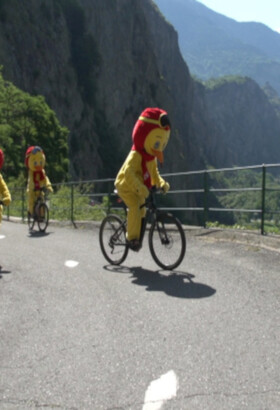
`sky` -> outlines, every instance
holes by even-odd
[[[266,25],[273,30],[280,32],[280,0],[197,0],[206,6],[211,9],[217,12],[240,22],[249,22],[251,21],[260,22]]]

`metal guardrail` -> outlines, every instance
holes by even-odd
[[[163,204],[162,208],[166,210],[197,213],[202,214],[202,224],[205,228],[209,219],[209,215],[214,212],[250,213],[255,215],[259,215],[261,235],[265,233],[265,216],[268,214],[280,214],[279,209],[270,210],[266,209],[266,198],[267,192],[278,191],[280,196],[280,181],[278,187],[269,188],[267,185],[267,169],[271,170],[280,169],[280,164],[265,164],[261,165],[203,170],[161,174],[167,180],[172,179],[171,187],[175,184],[175,188],[170,190],[167,196],[174,205],[170,206]],[[119,206],[112,205],[112,200],[115,196],[114,191],[114,178],[107,178],[65,183],[53,184],[56,194],[50,197],[50,204],[51,216],[59,215],[59,219],[67,220],[73,223],[81,218],[81,215],[86,215],[85,219],[102,219],[104,214],[112,209],[119,209]],[[260,206],[251,209],[237,208],[224,208],[215,206],[211,206],[210,195],[215,194],[239,193],[241,192],[253,192],[260,193]],[[261,173],[260,186],[254,187],[236,187],[226,188],[213,186],[214,177],[219,173],[229,173],[242,171],[243,170],[252,170]],[[26,218],[26,187],[10,188],[13,200],[11,205],[7,210],[7,217],[15,214],[22,218],[23,222]],[[194,204],[188,204],[188,196],[199,196],[202,198]],[[196,182],[199,186],[189,183],[189,178],[196,178]],[[181,195],[184,199],[180,201],[176,201]],[[174,196],[176,196],[176,200],[173,200]]]
[[[181,210],[203,212],[204,216],[204,226],[206,226],[209,213],[214,212],[234,212],[245,213],[260,214],[261,224],[260,230],[262,235],[265,233],[264,227],[266,214],[280,214],[280,210],[266,210],[266,195],[268,191],[276,191],[280,192],[280,182],[279,184],[279,188],[268,188],[266,183],[267,175],[267,169],[280,169],[280,164],[263,164],[261,165],[226,168],[213,169],[185,172],[173,174],[165,174],[164,177],[175,176],[182,176],[187,177],[193,175],[203,175],[203,188],[199,189],[192,189],[176,191],[170,191],[170,193],[182,193],[195,194],[199,193],[203,194],[203,206],[199,207],[189,207],[177,208]],[[208,202],[209,194],[212,193],[228,193],[230,192],[260,192],[261,196],[261,207],[255,209],[210,207]],[[261,171],[262,175],[260,187],[221,188],[215,188],[211,187],[210,176],[219,173],[237,172],[243,170],[250,170]]]

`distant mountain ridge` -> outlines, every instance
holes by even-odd
[[[280,34],[260,23],[251,22],[247,23],[240,23],[211,10],[196,0],[154,0],[162,13],[178,32],[181,52],[190,69],[191,73],[203,80],[228,75],[241,75],[251,77],[263,87],[267,82],[280,94]]]

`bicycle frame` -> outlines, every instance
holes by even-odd
[[[32,231],[34,227],[35,223],[37,223],[40,231],[43,232],[45,231],[48,225],[49,219],[49,211],[48,207],[46,203],[46,196],[41,192],[45,192],[47,191],[43,188],[39,188],[41,189],[36,189],[35,192],[37,192],[37,197],[34,204],[33,209],[33,214],[28,213],[28,222],[29,230]]]
[[[46,193],[46,190],[43,188],[39,188],[41,189],[36,189],[35,192],[39,192],[39,194],[36,199],[34,205],[34,215],[36,219],[39,216],[37,210],[41,204],[46,204],[46,199],[45,195],[42,195],[42,191],[44,193]]]
[[[142,247],[142,244],[146,230],[147,224],[148,222],[151,218],[155,220],[158,212],[158,210],[156,206],[156,202],[155,198],[156,194],[157,191],[155,187],[153,187],[150,192],[150,194],[143,205],[140,206],[140,209],[144,207],[146,207],[147,208],[145,217],[143,218],[141,228],[139,242],[140,240],[140,244]]]
[[[157,191],[156,187],[152,187],[152,188],[149,195],[145,201],[140,207],[141,210],[144,206],[145,207],[147,208],[145,217],[144,217],[142,221],[139,242],[141,247],[142,245],[145,234],[148,221],[152,218],[152,219],[156,220],[156,217],[159,211],[158,210],[156,205],[156,201],[155,197],[158,190]],[[117,240],[124,227],[126,228],[127,222],[126,218],[116,231],[112,237],[112,239]],[[119,244],[115,244],[115,246],[127,246],[127,244],[125,243],[117,243]]]

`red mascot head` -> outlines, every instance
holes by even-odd
[[[46,160],[45,157],[44,153],[41,147],[37,146],[30,146],[27,150],[25,154],[25,163],[26,167],[33,171],[40,171],[40,172],[44,169]]]
[[[141,114],[134,127],[132,136],[133,142],[132,150],[139,152],[146,161],[151,160],[156,157],[160,163],[163,163],[163,152],[168,142],[170,134],[170,123],[168,117],[167,112],[159,108],[146,108]]]

